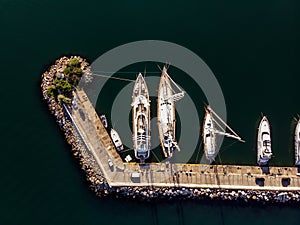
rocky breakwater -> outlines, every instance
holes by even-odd
[[[86,147],[80,137],[73,125],[64,107],[71,109],[72,100],[73,96],[72,92],[78,83],[80,79],[90,80],[92,78],[89,65],[84,58],[76,56],[68,57],[64,56],[57,60],[55,62],[42,76],[41,86],[43,99],[47,104],[50,111],[55,117],[59,126],[64,133],[67,142],[71,147],[73,155],[78,159],[81,166],[86,175],[86,178],[89,183],[92,190],[96,192],[97,195],[105,195],[109,193],[110,189],[105,179],[102,174],[100,169],[93,156],[87,151]]]
[[[185,199],[189,199],[200,200],[204,201],[219,200],[230,202],[253,203],[272,204],[283,203],[300,204],[300,192],[289,192],[269,191],[247,190],[237,190],[215,189],[204,189],[182,188],[154,188],[144,187],[121,187],[117,188],[115,187],[109,190],[117,198],[122,198],[137,199],[145,201],[160,200]]]

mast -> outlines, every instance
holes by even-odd
[[[179,100],[183,98],[185,93],[179,86],[179,85],[176,84],[176,82],[174,82],[172,78],[168,75],[166,67],[164,65],[162,73],[168,77],[168,78],[180,92],[178,93],[176,93],[172,87],[170,86],[172,85],[167,84],[174,94],[164,99],[164,101],[166,101],[170,99],[172,99],[174,102]]]

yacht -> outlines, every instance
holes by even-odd
[[[107,119],[105,115],[100,115],[100,119],[104,127],[107,128],[108,126],[108,124]]]
[[[110,132],[112,140],[117,150],[117,151],[121,151],[124,150],[124,147],[121,140],[119,135],[116,130],[112,129],[111,130]]]
[[[263,116],[263,117],[259,125],[258,131],[257,144],[257,161],[258,165],[267,165],[272,155],[271,140],[271,136],[270,125],[268,120],[266,116]]]
[[[298,119],[298,120],[295,131],[295,135],[294,139],[295,143],[295,164],[296,166],[300,166],[300,119]]]
[[[172,157],[173,153],[176,149],[180,150],[175,137],[176,129],[175,105],[175,101],[179,100],[184,96],[184,92],[179,87],[170,77],[167,72],[167,69],[164,65],[162,72],[158,92],[157,111],[158,127],[160,142],[165,158]],[[172,86],[171,88],[171,83],[179,89],[180,93],[174,93]]]
[[[140,160],[141,163],[144,163],[145,159],[149,158],[150,152],[150,141],[151,137],[150,133],[150,105],[149,94],[147,86],[144,78],[140,72],[134,84],[132,99],[132,104],[131,102],[132,110],[132,122],[133,142],[133,146],[136,158]]]

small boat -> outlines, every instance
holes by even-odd
[[[133,142],[133,148],[135,153],[135,157],[140,160],[141,163],[144,163],[145,159],[147,159],[150,155],[150,141],[151,137],[150,133],[150,105],[149,94],[147,86],[144,78],[140,72],[134,84],[132,99],[132,104],[131,102],[132,110],[132,120]]]
[[[184,96],[184,92],[178,86],[170,77],[167,72],[167,69],[164,65],[162,72],[158,92],[157,110],[158,126],[159,135],[162,148],[165,158],[172,157],[173,153],[176,149],[180,150],[176,141],[175,134],[176,130],[175,105],[174,106],[175,101],[179,100]],[[176,94],[171,86],[171,82],[181,91]]]
[[[110,134],[113,142],[117,150],[117,151],[121,151],[124,150],[124,146],[123,145],[119,135],[116,130],[112,129],[111,128]]]
[[[300,166],[300,119],[298,119],[298,120],[295,131],[295,138],[294,136],[295,140],[294,140],[295,142],[295,164],[296,166]]]
[[[258,131],[257,144],[257,161],[258,165],[267,165],[272,156],[271,141],[271,136],[270,125],[268,120],[266,116],[263,116],[263,117],[259,125]]]
[[[207,160],[209,160],[210,163],[214,161],[216,156],[217,156],[217,145],[216,141],[217,135],[224,135],[225,137],[229,137],[237,140],[241,142],[246,142],[237,135],[238,134],[231,129],[212,109],[209,105],[205,109],[205,114],[203,122],[202,131],[202,136],[204,148],[204,152]],[[226,132],[226,130],[222,128],[223,127],[219,124],[222,123],[231,133]]]
[[[101,121],[104,127],[107,128],[108,126],[108,124],[107,119],[105,115],[101,115],[100,118]]]

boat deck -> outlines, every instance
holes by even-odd
[[[78,91],[78,110],[72,109],[70,114],[74,124],[79,134],[90,152],[98,163],[110,186],[137,186],[178,187],[201,188],[216,188],[229,189],[252,190],[270,190],[293,191],[300,191],[300,177],[297,175],[298,167],[269,167],[249,166],[227,165],[182,164],[158,163],[151,163],[142,165],[137,163],[124,163],[115,148],[107,131],[103,126],[92,105],[86,96],[84,91]],[[107,164],[110,158],[114,165],[112,168]]]

